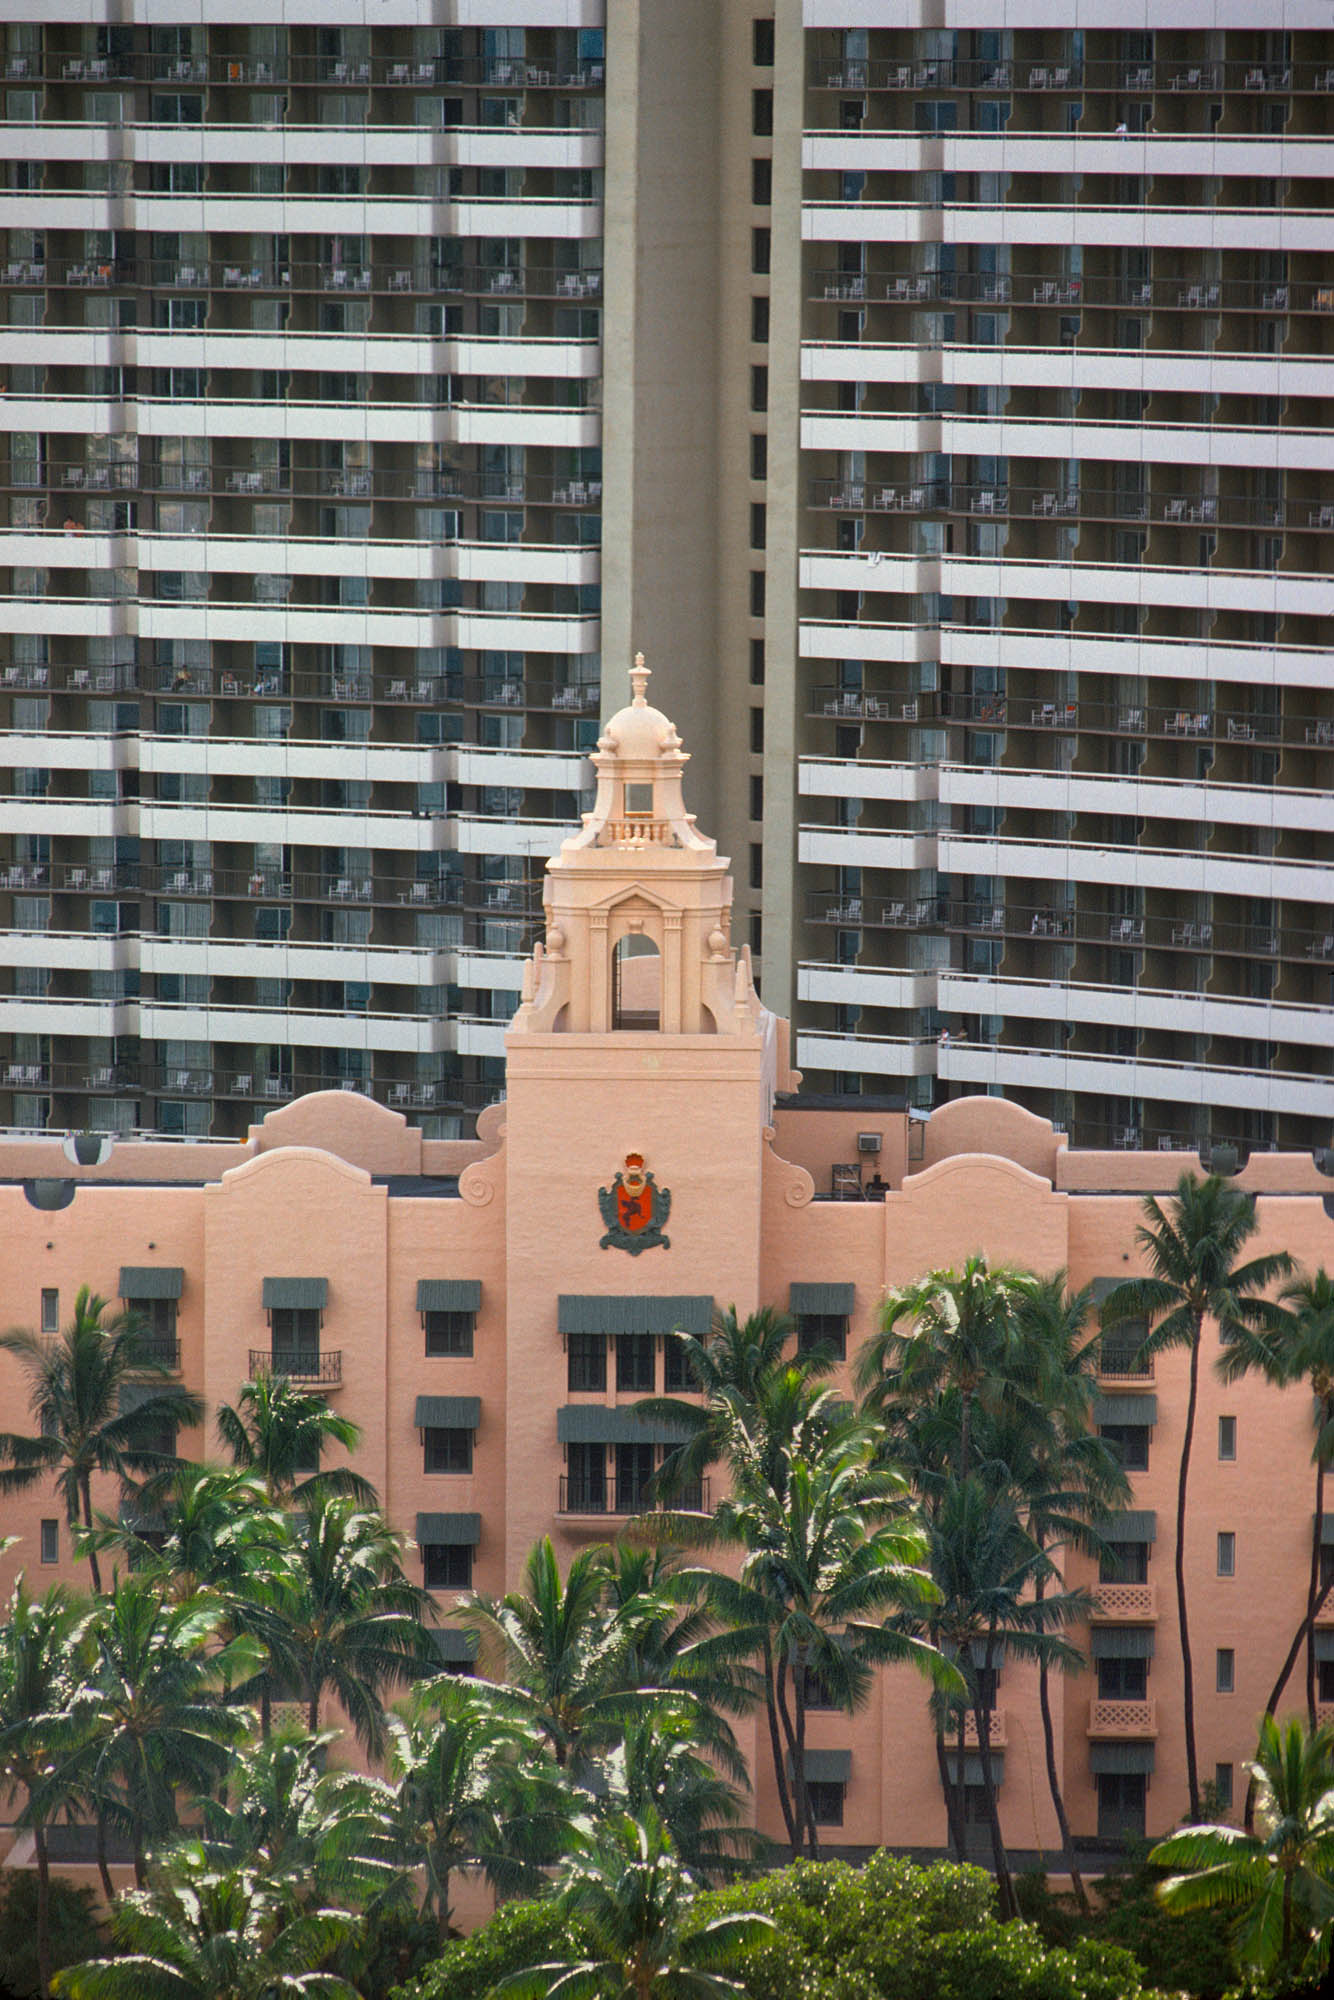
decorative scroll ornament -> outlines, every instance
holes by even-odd
[[[657,1186],[653,1173],[645,1170],[643,1156],[634,1152],[626,1157],[624,1168],[617,1172],[610,1188],[603,1187],[598,1190],[598,1203],[606,1229],[600,1243],[601,1248],[617,1247],[635,1255],[651,1247],[670,1248],[670,1240],[664,1231],[671,1207],[671,1191]]]

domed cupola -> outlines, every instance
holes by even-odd
[[[727,859],[718,856],[715,842],[698,832],[683,799],[682,780],[688,757],[672,720],[647,702],[648,669],[639,654],[631,673],[632,701],[609,719],[591,760],[599,776],[594,807],[548,865],[544,893],[546,933],[525,970],[523,998],[509,1034],[582,1033],[759,1034],[765,1017],[753,987],[748,947],[735,954],[729,941],[732,888]]]

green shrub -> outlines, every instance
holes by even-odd
[[[552,1901],[517,1901],[504,1905],[488,1923],[470,1937],[449,1944],[418,1977],[392,1989],[391,2000],[481,2000],[505,1975],[532,1965],[577,1955],[586,1947],[579,1928],[564,1918]]]
[[[17,2000],[36,2000],[40,1992],[36,1944],[37,1876],[34,1870],[18,1869],[5,1872],[0,1889],[0,1991]],[[50,1880],[50,1912],[53,1970],[102,1954],[108,1945],[96,1917],[97,1901],[91,1889],[75,1887],[55,1876]]]
[[[1100,1907],[1088,1928],[1093,1935],[1131,1951],[1143,1969],[1145,1979],[1170,1990],[1183,1990],[1204,2000],[1218,2000],[1235,1985],[1237,1976],[1229,1948],[1226,1925],[1216,1910],[1171,1915],[1156,1901],[1156,1889],[1166,1874],[1139,1857],[1126,1869],[1104,1877],[1095,1887]]]

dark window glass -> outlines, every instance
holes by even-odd
[[[773,130],[773,90],[753,90],[752,97],[752,130],[754,135],[763,137],[772,136]]]
[[[616,1387],[619,1392],[638,1393],[651,1393],[654,1387],[654,1349],[652,1336],[638,1335],[617,1335],[616,1340]]]
[[[750,406],[753,411],[760,412],[767,410],[768,404],[768,367],[762,364],[754,364],[751,370],[751,395]]]
[[[1317,1662],[1318,1686],[1318,1699],[1322,1702],[1334,1702],[1334,1660],[1321,1660]]]
[[[570,1511],[601,1513],[606,1511],[606,1447],[599,1443],[570,1444],[567,1450],[567,1506]]]
[[[810,1815],[817,1825],[842,1826],[844,1822],[845,1786],[842,1782],[823,1780],[808,1780],[806,1788]]]
[[[751,547],[758,550],[765,549],[767,537],[767,511],[763,502],[756,502],[751,504],[750,517],[750,537]]]
[[[1236,1457],[1236,1417],[1231,1415],[1218,1417],[1218,1456],[1221,1461],[1234,1461]]]
[[[771,204],[772,194],[772,162],[767,158],[757,158],[752,161],[752,204],[756,206],[767,206]],[[767,270],[767,262],[763,267],[755,266]]]
[[[769,336],[770,303],[768,297],[753,297],[751,304],[751,340],[757,343],[767,343]],[[751,476],[763,476],[763,474],[754,474]]]
[[[568,1387],[571,1392],[577,1391],[599,1393],[605,1391],[607,1379],[606,1356],[606,1337],[601,1335],[577,1334],[568,1336]]]
[[[1000,1669],[994,1665],[990,1667],[975,1666],[972,1671],[972,1680],[977,1704],[990,1715],[996,1709],[1000,1673]]]
[[[275,1308],[270,1313],[272,1348],[275,1368],[280,1371],[284,1362],[295,1360],[308,1365],[313,1361],[317,1364],[319,1355],[321,1314],[318,1308]]]
[[[621,1513],[638,1512],[648,1504],[648,1489],[654,1470],[654,1456],[652,1444],[620,1444],[616,1448],[616,1512]]]
[[[1320,1550],[1319,1577],[1321,1587],[1334,1586],[1334,1545],[1322,1545]]]
[[[1116,1450],[1122,1465],[1127,1471],[1146,1471],[1149,1464],[1149,1426],[1112,1424],[1099,1426],[1099,1433],[1102,1439]]]
[[[763,847],[758,844],[751,844],[750,849],[749,872],[749,886],[757,891],[763,887]]]
[[[469,1589],[472,1583],[473,1549],[470,1544],[428,1543],[422,1546],[425,1588],[430,1589]]]
[[[669,1337],[664,1344],[664,1392],[670,1394],[688,1392],[698,1387],[687,1360],[684,1344],[679,1340]]]
[[[809,1709],[832,1710],[838,1706],[827,1684],[815,1669],[808,1667],[803,1670],[803,1686],[805,1706]]]
[[[1099,1580],[1105,1583],[1120,1583],[1142,1584],[1147,1582],[1148,1571],[1149,1545],[1143,1542],[1123,1543],[1109,1542],[1100,1555]]]
[[[1129,1835],[1144,1836],[1146,1823],[1146,1776],[1141,1773],[1103,1773],[1098,1775],[1098,1835],[1104,1838],[1119,1838]]]
[[[1141,1658],[1132,1659],[1102,1658],[1097,1661],[1099,1698],[1105,1700],[1144,1700],[1147,1696],[1147,1678],[1148,1662]]]
[[[750,805],[750,816],[753,821],[762,821],[764,796],[763,789],[763,777],[757,774],[752,776],[749,783]]]
[[[766,587],[765,571],[757,570],[750,573],[750,616],[761,618],[765,615]]]
[[[754,227],[752,231],[752,272],[758,275],[766,275],[770,272],[771,254],[771,233],[768,227]]]
[[[40,1524],[40,1561],[44,1564],[53,1564],[59,1561],[59,1518],[43,1518]]]
[[[473,1464],[473,1431],[465,1427],[454,1428],[432,1427],[424,1431],[424,1472],[429,1473],[471,1473]]]
[[[753,66],[758,67],[772,67],[775,59],[774,22],[772,18],[757,18],[753,24]]]
[[[805,1354],[820,1346],[827,1349],[840,1361],[846,1358],[848,1320],[846,1315],[816,1314],[800,1314],[797,1318],[797,1345],[799,1354]]]
[[[763,638],[753,638],[750,643],[750,680],[752,685],[763,686],[765,678],[765,665],[764,642]]]
[[[475,1314],[466,1311],[427,1311],[423,1316],[425,1335],[425,1352],[427,1356],[473,1356],[474,1349]]]

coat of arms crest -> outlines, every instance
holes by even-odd
[[[650,1247],[670,1247],[670,1240],[664,1232],[671,1205],[671,1190],[657,1187],[652,1171],[645,1171],[643,1155],[632,1153],[626,1157],[623,1169],[617,1172],[610,1188],[599,1188],[598,1203],[607,1232],[601,1237],[600,1248],[617,1247],[635,1255]]]

